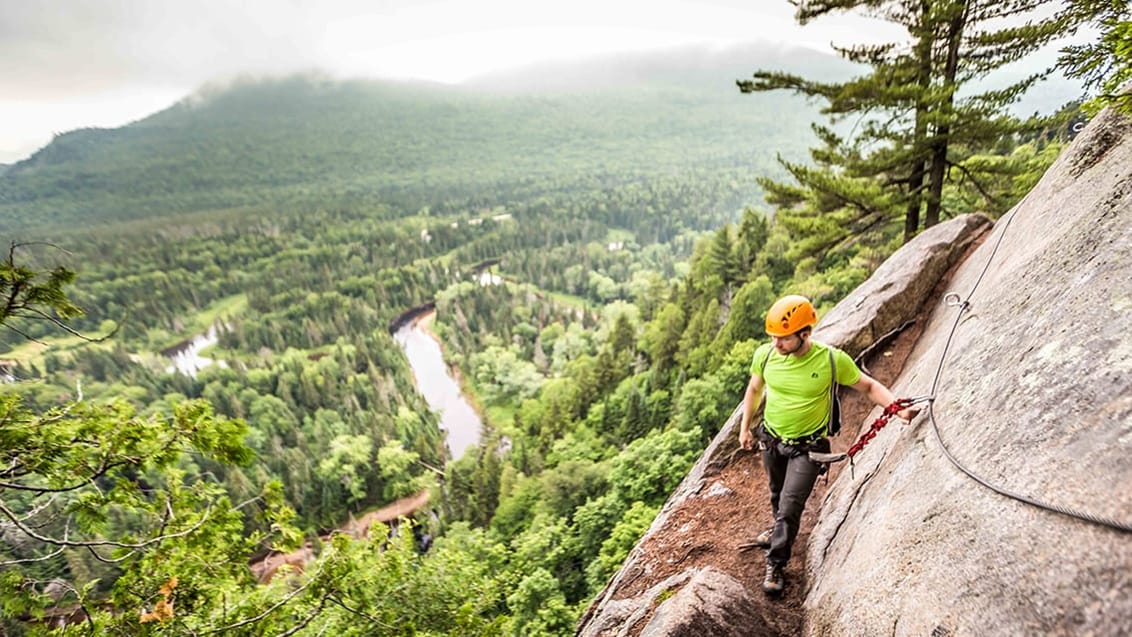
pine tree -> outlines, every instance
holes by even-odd
[[[763,70],[737,85],[744,92],[785,89],[823,100],[832,125],[814,127],[821,145],[811,151],[813,166],[781,161],[796,183],[760,180],[781,221],[799,243],[791,253],[796,258],[812,257],[826,263],[845,262],[862,249],[886,246],[901,233],[903,242],[957,210],[944,208],[945,188],[975,192],[983,212],[1002,213],[1012,204],[990,184],[995,173],[1014,168],[1009,162],[968,162],[974,155],[995,149],[1023,129],[1024,124],[1005,115],[1003,110],[1050,71],[1042,70],[1003,88],[968,95],[971,83],[1037,49],[1068,30],[1072,21],[1064,10],[1045,15],[1043,10],[1057,3],[1047,0],[799,0],[796,18],[801,24],[837,12],[857,12],[902,26],[908,35],[906,41],[879,45],[858,45],[836,49],[845,59],[869,67],[867,73],[843,82],[817,82],[787,73]],[[855,121],[847,134],[840,132],[851,117]]]
[[[1082,79],[1086,91],[1098,91],[1097,95],[1084,107],[1087,112],[1094,113],[1103,107],[1112,104],[1120,111],[1132,114],[1132,92],[1122,92],[1132,80],[1132,8],[1126,0],[1072,0],[1071,5],[1072,17],[1077,25],[1091,23],[1100,31],[1100,37],[1094,42],[1063,47],[1059,65],[1069,77]]]
[[[715,234],[705,257],[710,270],[721,278],[725,286],[729,286],[737,281],[744,273],[736,255],[730,225],[722,226]]]
[[[739,227],[735,247],[735,257],[741,272],[740,281],[746,281],[757,256],[765,246],[769,236],[769,224],[764,214],[751,208],[745,208]]]

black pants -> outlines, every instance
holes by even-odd
[[[770,547],[767,552],[768,561],[784,566],[791,556],[792,546],[800,528],[800,521],[805,505],[818,477],[827,467],[811,461],[807,455],[809,451],[830,452],[830,442],[826,437],[805,445],[786,445],[772,437],[760,426],[759,435],[763,464],[767,471],[771,503],[775,521]]]

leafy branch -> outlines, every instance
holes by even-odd
[[[40,344],[44,343],[13,324],[12,319],[38,321],[44,321],[61,330],[84,341],[93,343],[105,341],[117,332],[118,326],[108,334],[98,337],[90,337],[69,326],[66,321],[85,316],[85,312],[68,298],[63,288],[73,282],[76,276],[75,272],[63,266],[57,266],[46,273],[46,280],[42,279],[44,273],[16,263],[16,250],[36,245],[45,245],[66,252],[54,244],[43,242],[18,242],[12,241],[6,258],[0,265],[0,324],[24,338]]]

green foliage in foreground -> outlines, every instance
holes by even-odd
[[[143,608],[162,582],[177,576],[181,597],[190,600],[213,588],[216,581],[246,581],[248,576],[243,557],[261,545],[294,543],[299,537],[288,523],[293,514],[281,505],[277,490],[268,489],[250,504],[271,532],[245,534],[245,513],[230,503],[222,486],[200,471],[193,458],[206,458],[229,465],[248,462],[251,451],[241,443],[247,425],[239,421],[216,417],[207,402],[182,402],[169,418],[139,416],[124,400],[108,404],[73,403],[38,414],[26,409],[16,395],[0,397],[0,441],[5,469],[0,474],[0,509],[10,537],[18,538],[3,549],[5,617],[41,617],[52,601],[47,592],[73,603],[103,605],[95,591],[95,575],[114,579],[110,599],[118,608]],[[57,556],[64,556],[72,571],[85,572],[90,579],[76,586],[51,584]],[[200,563],[211,565],[208,569],[187,566]]]

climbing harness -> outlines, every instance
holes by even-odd
[[[948,335],[935,374],[929,396],[913,399],[899,399],[885,408],[884,413],[873,422],[868,431],[846,452],[825,454],[811,452],[808,457],[815,462],[832,463],[848,458],[852,467],[852,457],[864,447],[888,421],[897,412],[916,402],[926,401],[928,405],[926,410],[936,438],[948,460],[957,468],[974,481],[998,494],[1032,506],[1087,522],[1132,534],[1132,523],[1120,521],[1046,502],[994,485],[961,463],[952,453],[943,439],[933,408],[941,375],[954,337],[961,319],[971,306],[970,299],[981,283],[999,249],[1016,212],[1020,207],[1020,203],[1009,214],[989,256],[966,299],[955,293],[946,294],[942,300],[947,306],[959,309]]]

